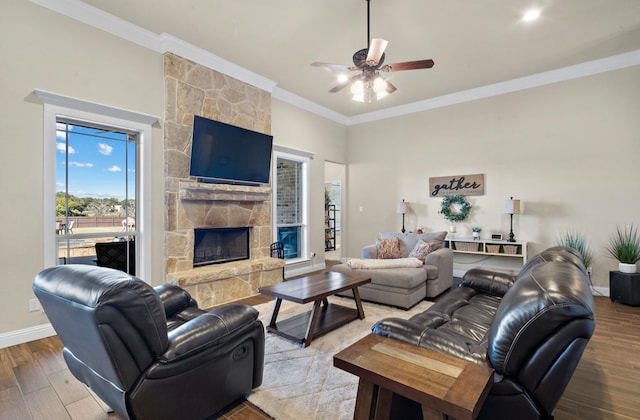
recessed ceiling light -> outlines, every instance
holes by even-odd
[[[528,22],[534,21],[540,17],[540,11],[536,9],[531,9],[524,14],[522,18],[523,21]]]

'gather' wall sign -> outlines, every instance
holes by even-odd
[[[463,175],[439,177],[430,177],[429,181],[430,197],[438,197],[454,195],[468,196],[471,195],[484,195],[484,174],[474,174],[472,175]]]

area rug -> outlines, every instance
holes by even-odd
[[[408,311],[371,303],[363,303],[365,320],[356,320],[323,336],[314,338],[309,347],[304,348],[299,344],[266,331],[264,376],[262,385],[247,396],[248,400],[259,407],[277,420],[353,419],[358,380],[355,376],[333,367],[333,355],[370,333],[372,325],[378,320],[389,317],[407,318],[428,308],[433,303],[423,301]],[[283,301],[278,318],[283,319],[302,312],[310,310],[312,304],[302,305]],[[260,318],[266,327],[270,318],[273,302],[256,306],[260,313]],[[355,302],[350,298],[330,297],[329,302],[355,308]]]

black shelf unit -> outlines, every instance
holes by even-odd
[[[325,206],[325,251],[331,251],[336,249],[336,207],[333,203]]]
[[[626,273],[618,271],[610,271],[610,300],[616,302],[632,306],[640,306],[640,273]]]

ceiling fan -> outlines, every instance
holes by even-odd
[[[358,71],[359,73],[337,84],[329,92],[335,93],[350,85],[354,100],[361,102],[380,99],[398,89],[379,73],[430,68],[434,66],[434,60],[428,59],[388,64],[384,64],[385,54],[383,54],[389,41],[379,38],[370,39],[370,0],[366,0],[367,4],[367,43],[369,47],[358,51],[353,54],[353,66],[319,62],[313,62],[311,66],[322,67],[332,70],[345,71]]]

